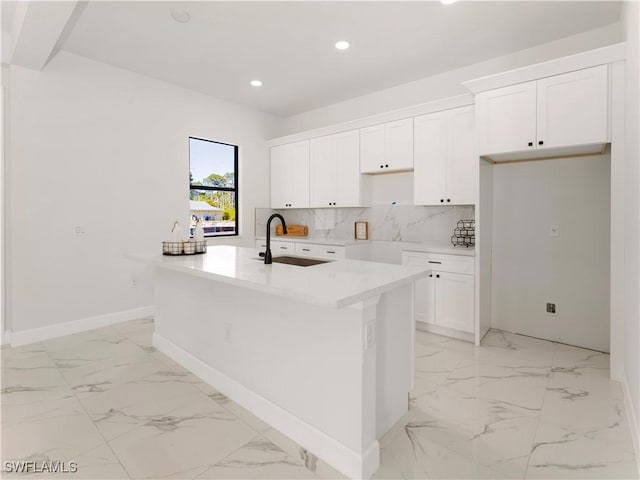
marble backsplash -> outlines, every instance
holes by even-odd
[[[354,222],[359,221],[369,222],[369,236],[370,240],[385,241],[422,242],[434,245],[448,245],[458,220],[474,218],[474,206],[432,206],[394,205],[376,205],[366,208],[300,209],[276,210],[258,207],[255,211],[255,236],[265,236],[267,218],[273,213],[281,213],[286,222],[292,224],[307,225],[309,229],[308,237],[330,240],[348,240],[354,238]],[[272,234],[276,223],[272,221]]]

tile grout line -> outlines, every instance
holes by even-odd
[[[65,382],[69,387],[74,397],[82,409],[85,413],[97,432],[100,436],[104,440],[105,444],[113,454],[116,459],[129,479],[133,479],[132,478],[129,472],[126,468],[123,463],[110,444],[106,439],[89,413],[81,400],[77,395],[74,389],[61,371],[57,365],[57,363],[44,343],[43,343],[46,353],[56,367],[56,369]]]
[[[554,346],[554,350],[552,358],[551,365],[548,370],[547,381],[545,385],[545,389],[542,401],[542,405],[539,413],[537,417],[537,422],[534,434],[527,461],[527,465],[525,469],[523,479],[527,478],[528,473],[531,460],[533,446],[536,440],[542,414],[544,409],[545,401],[547,397],[548,391],[548,387],[551,377],[552,372],[555,362],[556,355],[558,350],[558,343],[552,342]]]

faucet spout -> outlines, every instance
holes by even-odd
[[[271,221],[275,218],[279,218],[283,228],[283,232],[286,236],[287,231],[286,223],[282,215],[276,213],[276,214],[271,215],[267,221],[266,230],[266,248],[264,256],[264,264],[272,264],[272,256],[270,247],[270,243]]]

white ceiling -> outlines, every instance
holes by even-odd
[[[461,2],[448,6],[434,2],[168,2],[90,1],[84,9],[61,49],[284,117],[498,56],[616,22],[620,15],[620,3],[607,1],[531,2]],[[187,23],[178,23],[171,18],[172,9],[187,10],[192,19]],[[333,43],[340,39],[349,40],[351,49],[341,52],[336,50]],[[255,77],[265,82],[261,88],[250,87],[249,81]]]

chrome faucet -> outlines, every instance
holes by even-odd
[[[271,215],[267,221],[266,230],[266,249],[264,253],[264,264],[272,264],[272,256],[270,248],[270,242],[271,222],[274,218],[278,218],[281,222],[283,229],[283,234],[287,235],[287,229],[285,221],[282,215],[276,213]]]

